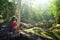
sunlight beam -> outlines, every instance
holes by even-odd
[[[41,9],[45,9],[49,7],[51,3],[51,1],[49,0],[33,0],[31,5],[36,7],[37,6],[43,8]]]

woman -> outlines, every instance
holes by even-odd
[[[17,20],[14,16],[10,22],[11,28],[12,33],[13,32],[16,32],[17,24]]]
[[[12,18],[9,22],[7,26],[8,27],[8,31],[13,32],[19,32],[19,29],[18,31],[16,30],[20,27],[17,26],[17,21],[16,17],[12,17]]]

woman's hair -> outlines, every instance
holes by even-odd
[[[17,21],[16,17],[12,17],[11,21]]]

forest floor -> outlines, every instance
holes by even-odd
[[[16,40],[53,40],[54,33],[53,35],[50,34],[52,33],[48,31],[48,32],[44,29],[40,27],[36,27],[32,26],[32,27],[21,30],[20,30],[19,34],[20,36],[16,38]],[[26,27],[26,25],[23,25],[23,27]],[[28,25],[28,27],[29,27],[29,26]],[[12,38],[12,40],[13,40],[13,39]],[[15,40],[15,39],[14,39],[14,40]]]
[[[55,33],[53,33],[54,29],[59,28],[59,27],[55,26],[54,27],[48,28],[48,30],[45,30],[44,28],[41,28],[41,27],[35,27],[35,26],[30,27],[28,26],[29,28],[27,28],[27,26],[26,26],[27,24],[26,25],[22,26],[24,28],[23,31],[27,32],[27,33],[23,33],[23,32],[20,33],[25,34],[25,37],[27,35],[28,37],[32,37],[33,39],[40,40],[40,39],[43,40],[44,39],[44,40],[56,40],[57,37],[56,37],[58,35],[59,36],[59,34],[58,33],[56,33],[57,35],[55,35]],[[26,28],[26,29],[25,29]],[[57,39],[58,40],[58,39]]]

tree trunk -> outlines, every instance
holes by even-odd
[[[18,0],[17,3],[16,7],[16,11],[15,16],[16,16],[18,20],[17,19],[18,22],[18,26],[20,23],[21,18],[20,20],[21,8],[21,0]]]

